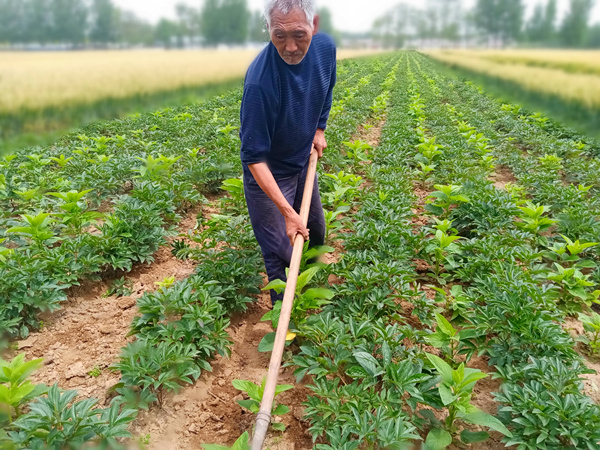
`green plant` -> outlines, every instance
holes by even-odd
[[[482,411],[470,403],[474,387],[477,381],[489,376],[477,369],[467,368],[462,362],[455,371],[447,363],[437,356],[427,353],[427,358],[434,368],[439,378],[438,390],[442,404],[448,409],[448,415],[444,421],[439,421],[431,410],[419,410],[420,414],[431,422],[433,427],[428,433],[425,443],[426,450],[442,450],[452,444],[458,433],[457,419],[467,423],[482,426],[499,432],[511,438],[511,432],[496,418]],[[465,428],[460,434],[460,440],[463,444],[467,444],[484,441],[489,438],[489,434],[485,432],[472,432]]]
[[[41,248],[47,245],[51,245],[61,239],[56,237],[51,227],[55,220],[50,214],[44,213],[40,213],[35,216],[25,214],[21,216],[24,221],[24,225],[8,228],[7,233],[14,233],[25,236],[31,240],[35,245]]]
[[[153,284],[157,285],[159,290],[164,290],[170,287],[175,283],[176,278],[177,277],[173,276],[171,277],[167,277],[163,279],[163,280],[159,282],[156,282]]]
[[[339,217],[346,213],[350,210],[350,206],[339,206],[335,211],[331,211],[324,208],[323,210],[325,218],[326,226],[326,230],[325,239],[326,241],[330,238],[331,234],[336,234],[343,228],[345,223],[349,220],[347,217]]]
[[[358,165],[362,162],[367,161],[368,159],[367,151],[372,149],[372,146],[365,142],[361,140],[356,140],[353,142],[345,141],[341,143],[347,147],[347,156],[354,160],[354,164]]]
[[[292,334],[292,340],[294,335],[306,320],[308,311],[320,308],[328,304],[335,294],[331,290],[324,288],[309,288],[305,289],[322,267],[318,266],[311,266],[299,275],[295,292],[294,302],[290,318],[289,330]],[[281,302],[277,302],[272,310],[267,313],[262,317],[261,321],[271,321],[274,328],[276,328],[279,321],[281,306]],[[258,347],[259,351],[263,352],[272,351],[276,332],[272,332],[265,335]],[[284,292],[287,283],[279,279],[271,282],[262,289],[267,290],[273,289],[279,293]]]
[[[113,281],[104,296],[107,297],[114,295],[118,297],[127,296],[131,295],[132,293],[133,282],[129,279],[124,276]]]
[[[139,173],[140,178],[156,181],[166,178],[170,178],[172,174],[171,170],[173,166],[182,156],[173,157],[169,157],[161,155],[157,158],[154,158],[151,154],[146,157],[148,158],[134,157],[143,163],[143,165],[133,170]]]
[[[434,161],[436,157],[443,154],[443,146],[435,144],[436,138],[434,137],[429,138],[423,137],[423,142],[422,142],[416,146],[420,154],[417,156],[417,160],[425,163],[429,165]]]
[[[438,190],[433,192],[428,196],[428,200],[424,209],[442,218],[447,218],[450,213],[450,209],[453,205],[457,205],[461,203],[469,203],[469,198],[462,194],[462,186],[458,185],[435,185],[434,187]]]
[[[47,389],[45,385],[41,384],[34,385],[31,381],[27,379],[32,373],[41,367],[43,359],[36,359],[25,362],[25,353],[21,353],[15,357],[10,362],[0,359],[0,412],[5,413],[10,423],[14,417],[19,417],[21,413],[21,407],[34,398],[39,396],[45,393]],[[0,424],[2,418],[0,415]]]
[[[185,240],[181,239],[182,240],[174,240],[171,244],[172,249],[170,253],[178,259],[184,260],[188,258],[192,252],[192,250],[190,246]]]
[[[231,447],[221,445],[213,444],[202,444],[204,450],[251,450],[250,439],[248,432],[244,432],[236,441]]]
[[[453,312],[450,321],[454,321],[455,319],[466,320],[468,311],[473,307],[473,302],[464,294],[462,285],[456,284],[451,287],[449,294],[442,288],[431,286],[433,289],[437,291],[436,300],[445,302],[444,309],[449,310]]]
[[[445,279],[449,277],[450,273],[442,273],[442,269],[446,267],[451,268],[458,267],[454,259],[454,255],[460,253],[460,248],[455,242],[462,238],[459,236],[447,234],[449,231],[456,233],[456,229],[451,229],[452,222],[447,220],[441,221],[436,219],[437,225],[435,225],[436,230],[433,238],[429,240],[428,244],[425,248],[426,257],[432,262],[433,270],[429,275],[435,278],[438,282],[445,283]]]
[[[224,180],[222,184],[221,188],[229,193],[229,197],[225,197],[220,200],[225,205],[230,205],[235,211],[239,211],[240,209],[245,207],[245,198],[244,191],[243,180],[238,178],[232,179]]]
[[[596,268],[596,264],[593,261],[580,259],[580,255],[588,249],[599,244],[594,242],[586,243],[580,243],[579,239],[574,242],[564,235],[560,235],[565,241],[565,243],[554,243],[552,247],[549,247],[549,251],[544,253],[544,256],[549,259],[556,262],[564,267],[574,267],[580,269],[592,269]]]
[[[547,239],[539,234],[544,232],[554,225],[557,221],[543,216],[546,212],[548,208],[547,206],[533,204],[532,202],[527,202],[525,206],[518,206],[522,213],[520,216],[520,221],[515,222],[515,225],[519,228],[532,234],[544,245],[547,243]]]
[[[233,386],[239,390],[246,393],[249,397],[249,399],[243,400],[238,400],[238,404],[247,409],[255,415],[259,412],[265,386],[265,380],[264,378],[260,385],[258,385],[250,381],[242,380],[233,380]],[[286,414],[289,412],[289,408],[285,405],[281,404],[274,404],[271,413],[274,416],[278,416]],[[275,391],[275,396],[293,388],[295,386],[289,385],[277,385]],[[279,431],[285,431],[285,425],[280,422],[272,422],[272,427]]]
[[[546,154],[543,156],[539,156],[538,160],[541,166],[548,170],[553,171],[560,171],[563,167],[562,163],[563,159],[559,157],[555,154]]]
[[[591,354],[600,354],[600,315],[594,312],[590,315],[579,313],[579,319],[582,323],[586,334],[578,336],[577,340],[587,346]]]
[[[448,364],[456,367],[456,360],[465,340],[473,338],[476,330],[467,328],[456,330],[447,319],[438,313],[436,313],[436,320],[437,324],[436,331],[426,337],[426,341],[434,347],[440,349],[445,357]],[[467,363],[473,352],[467,354]]]
[[[99,377],[102,373],[102,370],[97,364],[93,369],[88,372],[88,375],[93,378],[95,378]]]
[[[599,303],[600,289],[590,293],[585,289],[595,285],[595,282],[589,281],[590,275],[584,275],[581,271],[574,267],[565,269],[559,263],[554,263],[555,270],[548,272],[547,279],[554,283],[555,289],[548,294],[557,301],[559,307],[571,314],[581,311],[584,305],[589,307],[594,303]]]
[[[74,235],[81,235],[82,229],[92,224],[96,223],[97,219],[102,218],[104,215],[96,211],[88,211],[88,206],[87,202],[82,201],[85,196],[92,191],[91,189],[79,192],[77,191],[62,192],[52,192],[47,194],[63,200],[64,204],[59,206],[65,213],[54,214],[61,219],[62,224],[67,228],[69,234]]]
[[[435,164],[428,164],[418,161],[420,168],[415,170],[415,176],[416,174],[423,188],[429,183],[433,182],[433,178],[430,174],[435,170],[436,166]]]
[[[20,448],[82,448],[85,443],[93,441],[104,447],[115,448],[119,445],[117,439],[131,437],[127,429],[129,424],[135,417],[137,411],[128,409],[121,410],[117,403],[113,403],[110,407],[105,409],[95,408],[96,399],[87,399],[75,403],[76,391],[61,391],[55,383],[48,391],[47,397],[39,397],[29,405],[30,411],[12,423],[14,430],[8,433],[11,438]]]

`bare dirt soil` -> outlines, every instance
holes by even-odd
[[[145,293],[158,289],[156,283],[173,276],[179,281],[194,273],[194,265],[189,261],[181,261],[172,256],[169,246],[162,246],[154,256],[155,261],[149,265],[137,265],[125,277],[132,282],[132,294],[128,296],[104,296],[113,280],[94,282],[84,282],[81,286],[71,289],[71,294],[59,311],[44,318],[44,325],[41,331],[33,333],[25,340],[18,342],[18,349],[25,352],[27,358],[44,358],[44,366],[32,375],[32,381],[51,385],[57,382],[62,389],[76,389],[81,397],[94,397],[99,399],[101,404],[106,403],[107,390],[119,381],[119,375],[112,372],[109,368],[118,358],[122,347],[133,339],[127,337],[131,322],[137,313],[136,302]],[[179,231],[184,232],[194,227],[199,209],[195,208],[180,222]]]

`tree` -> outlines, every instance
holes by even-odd
[[[594,26],[590,27],[588,35],[587,46],[587,47],[592,48],[600,48],[600,24],[595,24]]]
[[[183,3],[178,3],[175,7],[178,20],[179,28],[181,35],[187,37],[189,42],[193,43],[200,34],[200,25],[201,21],[200,16],[200,11]]]
[[[269,42],[269,35],[266,29],[266,22],[261,12],[260,11],[256,11],[250,15],[249,32],[249,41],[258,43],[261,42]]]
[[[19,42],[24,42],[24,36],[26,28],[24,3],[20,0],[0,0],[0,10],[3,14],[0,14],[0,42],[14,43]]]
[[[130,45],[140,45],[149,46],[153,44],[155,40],[155,28],[150,24],[140,19],[133,13],[129,11],[118,10],[117,18],[117,35],[118,41]]]
[[[560,30],[560,37],[563,44],[568,47],[580,47],[584,45],[588,34],[588,24],[591,11],[594,5],[594,0],[571,0],[570,6],[570,10],[565,17]]]
[[[250,17],[250,13],[248,9],[246,0],[206,0],[201,15],[202,32],[207,45],[216,45],[220,43],[229,44],[240,44],[246,41],[248,33],[248,25]]]
[[[53,14],[52,27],[52,39],[57,42],[69,43],[75,46],[81,45],[85,43],[87,27],[86,25],[88,18],[88,10],[85,4],[78,0],[53,0],[51,9]]]
[[[24,2],[25,12],[25,29],[27,32],[23,36],[25,42],[44,44],[51,42],[52,30],[52,7],[50,0],[31,0]]]
[[[488,37],[502,44],[519,39],[523,23],[524,8],[521,0],[477,0],[474,12],[474,18],[477,28],[486,33]]]
[[[329,36],[333,37],[337,45],[339,45],[341,38],[340,33],[336,31],[333,24],[333,20],[331,11],[328,8],[324,7],[318,10],[319,22],[319,30],[324,33],[328,34]]]
[[[92,21],[90,36],[90,41],[104,45],[116,41],[116,21],[117,15],[116,10],[111,0],[93,0],[91,7]]]
[[[166,48],[171,48],[174,42],[179,34],[179,29],[178,24],[172,21],[163,18],[159,22],[156,27],[155,34],[156,40],[162,44]]]
[[[526,36],[529,41],[537,43],[550,44],[555,40],[556,31],[555,26],[557,10],[557,4],[556,0],[549,0],[546,5],[540,4],[536,5],[533,15],[526,27]]]

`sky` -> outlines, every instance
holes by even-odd
[[[317,0],[317,6],[322,7],[327,7],[331,10],[335,28],[339,30],[358,32],[369,31],[374,20],[383,15],[391,8],[401,1],[398,0]],[[199,8],[202,4],[202,0],[112,0],[116,5],[123,9],[133,11],[139,17],[155,23],[162,17],[175,18],[174,5],[180,2]],[[255,10],[262,10],[264,0],[248,0],[249,8]],[[600,3],[598,1],[591,18],[593,22],[600,22]],[[562,14],[568,9],[569,0],[557,0]],[[403,2],[418,7],[424,4],[426,0],[404,0]],[[534,5],[543,0],[524,0],[530,14]],[[465,6],[472,6],[476,0],[464,0]]]

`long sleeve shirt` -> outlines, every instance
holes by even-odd
[[[336,47],[331,37],[319,33],[314,36],[304,59],[297,65],[288,65],[279,55],[275,46],[271,43],[260,53],[250,66],[246,74],[240,116],[241,161],[245,165],[266,161],[275,178],[292,176],[300,172],[308,160],[317,128],[325,130],[332,103],[332,93],[336,80]]]

